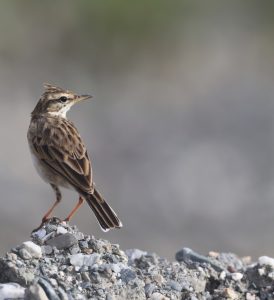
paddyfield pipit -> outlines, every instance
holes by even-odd
[[[46,213],[42,219],[42,224],[49,219],[55,207],[60,203],[62,196],[60,191],[60,187],[68,188],[76,191],[79,195],[79,200],[77,204],[65,219],[65,221],[69,221],[76,211],[82,204],[86,200],[88,204],[95,214],[102,229],[106,231],[112,228],[119,228],[123,226],[116,214],[103,198],[95,187],[93,180],[91,164],[85,145],[73,123],[67,119],[66,114],[69,109],[75,104],[92,97],[89,95],[78,95],[73,92],[48,84],[44,84],[45,92],[43,93],[31,115],[31,120],[28,132],[28,140],[35,167],[37,171],[44,181],[50,184],[56,195],[56,200],[53,205]]]

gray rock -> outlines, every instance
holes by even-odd
[[[147,255],[147,252],[137,249],[129,249],[125,251],[125,252],[128,257],[128,258],[131,262],[137,259],[140,259],[143,255]]]
[[[53,252],[53,248],[49,245],[43,245],[42,247],[41,245],[42,251],[43,253],[47,255],[49,255]]]
[[[62,249],[66,249],[74,245],[78,242],[74,235],[70,233],[65,233],[67,234],[60,235],[50,239],[46,241],[46,244],[51,245],[49,246],[55,247],[59,250]]]
[[[36,239],[41,240],[39,241],[43,240],[43,239],[46,235],[47,233],[45,229],[43,228],[39,229],[39,230],[32,233],[32,237],[34,237]]]
[[[183,248],[183,249],[177,252],[175,256],[176,260],[180,262],[182,261],[187,264],[198,263],[203,264],[209,264],[218,272],[220,272],[224,270],[222,267],[205,256],[199,254],[193,251],[192,249],[188,248]]]
[[[28,260],[32,258],[32,255],[24,248],[20,248],[18,252],[20,257],[25,260]]]
[[[84,249],[87,248],[88,248],[88,242],[86,241],[81,240],[80,242],[79,240],[79,244],[80,248]]]
[[[31,285],[26,291],[25,298],[29,300],[49,300],[49,299],[46,294],[42,287],[38,284],[33,284],[35,285]]]
[[[3,284],[0,284],[0,299],[23,299],[24,297],[25,292],[25,288],[16,283],[7,283]]]
[[[173,280],[171,280],[166,284],[172,289],[180,292],[181,290],[182,292],[182,285],[177,282]]]
[[[38,282],[41,286],[50,300],[60,300],[60,299],[54,289],[48,281],[42,278],[39,278]]]
[[[120,276],[121,280],[127,284],[132,280],[133,280],[137,277],[136,272],[135,272],[132,270],[128,268],[126,269],[122,269],[120,273]]]
[[[151,297],[151,296],[154,291],[156,287],[156,286],[157,285],[153,284],[149,283],[151,284],[146,284],[144,288],[145,289],[145,293],[147,298],[150,297]]]

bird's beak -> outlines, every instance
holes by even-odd
[[[78,102],[92,98],[94,96],[88,95],[78,95],[80,96],[76,96],[75,101]]]

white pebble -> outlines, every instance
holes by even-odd
[[[265,269],[263,268],[259,268],[258,271],[259,275],[262,276],[266,274]]]
[[[37,245],[31,241],[27,241],[22,244],[22,248],[24,248],[29,252],[31,256],[35,258],[39,258],[42,257],[42,250],[40,246],[38,245]]]
[[[56,232],[58,234],[63,234],[67,233],[67,229],[63,228],[65,227],[59,226],[58,225]]]
[[[4,284],[0,284],[0,299],[13,299],[24,298],[25,290],[25,288],[21,287],[19,284],[15,283],[8,283]]]
[[[274,267],[274,258],[273,258],[266,256],[262,256],[260,257],[259,257],[258,261],[260,265],[268,265],[272,267],[273,269]]]
[[[238,272],[236,272],[232,274],[232,279],[235,281],[239,281],[243,278],[243,274]]]
[[[166,297],[162,294],[158,292],[154,293],[153,293],[149,299],[150,300],[168,300],[170,299]]]
[[[225,280],[226,276],[226,272],[224,271],[223,270],[220,274],[220,276],[219,276],[221,280]]]

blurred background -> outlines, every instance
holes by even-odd
[[[131,1],[114,0],[108,1],[94,0],[24,1],[14,0],[0,2],[0,135],[1,141],[0,174],[1,207],[0,214],[0,254],[27,239],[32,229],[39,225],[43,215],[55,199],[51,188],[40,179],[33,167],[28,148],[26,136],[31,112],[43,91],[42,82],[49,82],[79,93],[92,93],[94,99],[76,107],[69,113],[69,118],[75,123],[87,145],[92,158],[96,185],[124,222],[124,229],[103,234],[87,205],[81,209],[71,223],[76,225],[84,232],[120,244],[123,249],[138,248],[156,252],[172,260],[174,253],[182,247],[189,247],[205,255],[209,250],[234,252],[240,255],[274,255],[274,53],[274,3],[269,1],[175,1],[147,0]],[[63,202],[54,214],[64,219],[77,200],[77,194],[65,191]]]

